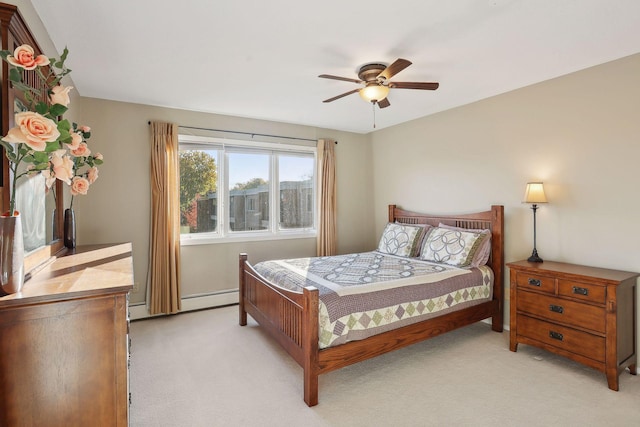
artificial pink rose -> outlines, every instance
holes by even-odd
[[[71,185],[71,194],[74,196],[79,194],[82,195],[86,195],[90,184],[88,180],[83,177],[77,176],[73,178]]]
[[[100,160],[102,161],[103,159],[103,155],[100,153],[96,153],[94,156],[95,159]]]
[[[27,175],[27,176],[31,178],[41,173],[40,172],[35,170],[35,165],[31,164],[26,167]]]
[[[51,160],[50,160],[55,178],[64,182],[69,185],[71,185],[71,179],[74,175],[73,166],[74,168],[74,163],[72,159],[67,155],[65,155],[66,151],[64,150],[55,150],[51,155]]]
[[[81,142],[83,143],[80,143],[79,147],[75,149],[70,151],[74,156],[79,157],[85,157],[90,155],[90,150],[85,142]]]
[[[46,187],[47,190],[51,188],[56,179],[55,175],[49,170],[43,170],[41,173],[45,179],[45,183]]]
[[[49,59],[44,55],[39,55],[34,59],[34,50],[31,46],[24,44],[15,49],[13,56],[9,55],[7,56],[7,60],[10,64],[24,68],[26,70],[32,70],[39,66],[44,66],[50,63]]]
[[[90,184],[92,184],[97,180],[98,176],[98,168],[96,167],[92,167],[88,169],[87,174],[87,178]]]
[[[51,89],[51,94],[48,96],[52,104],[58,104],[62,105],[66,107],[70,103],[69,92],[74,87],[68,86],[70,87],[65,87],[61,85],[58,85]]]
[[[55,122],[35,112],[28,111],[15,114],[16,126],[8,131],[8,135],[1,140],[12,143],[26,143],[32,149],[36,151],[44,151],[46,147],[46,143],[56,141],[60,135]]]
[[[91,128],[89,126],[83,125],[78,128],[79,130],[85,133],[87,133],[91,131]]]
[[[71,133],[71,143],[67,144],[70,150],[74,150],[78,149],[83,140],[81,135],[77,133]]]

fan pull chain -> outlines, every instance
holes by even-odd
[[[376,126],[375,111],[375,109],[376,102],[372,101],[373,117],[373,127],[375,130]]]

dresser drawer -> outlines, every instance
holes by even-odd
[[[532,318],[522,315],[517,315],[517,334],[570,352],[584,356],[597,361],[605,362],[605,338],[544,321]]]
[[[566,296],[605,305],[606,293],[606,288],[607,287],[559,279],[558,282],[558,291],[559,295]]]
[[[537,290],[548,293],[555,294],[555,279],[552,277],[542,276],[535,274],[531,274],[523,272],[518,272],[516,278],[516,282],[519,287],[529,289]]]
[[[574,301],[564,300],[559,298],[535,294],[528,292],[522,292],[518,294],[517,307],[518,311],[529,313],[552,321],[556,321],[603,333],[607,332],[605,328],[606,316],[604,307],[599,307]]]

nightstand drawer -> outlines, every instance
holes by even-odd
[[[597,361],[605,362],[605,338],[544,321],[532,318],[522,315],[517,315],[517,334],[564,350],[584,356]]]
[[[571,297],[604,305],[606,296],[606,289],[604,286],[600,286],[565,280],[559,279],[558,282],[558,291],[559,295]]]
[[[535,315],[552,321],[556,321],[602,333],[606,331],[605,327],[606,315],[604,307],[599,307],[574,301],[565,300],[557,298],[534,294],[529,292],[522,292],[518,295],[517,304],[517,310]]]
[[[539,275],[522,272],[517,272],[517,277],[516,281],[518,286],[524,288],[528,289],[537,290],[548,293],[555,294],[555,279],[552,277],[541,276]]]

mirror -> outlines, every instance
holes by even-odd
[[[63,222],[63,205],[64,191],[62,182],[58,181],[55,184],[55,194],[59,196],[54,199],[53,195],[45,193],[44,177],[40,174],[30,178],[23,178],[18,183],[16,191],[16,208],[21,213],[25,254],[25,273],[29,276],[31,270],[54,255],[63,248],[62,236]],[[2,212],[6,211],[9,205],[10,185],[2,185]],[[2,168],[3,184],[10,182],[8,161],[2,153]]]

